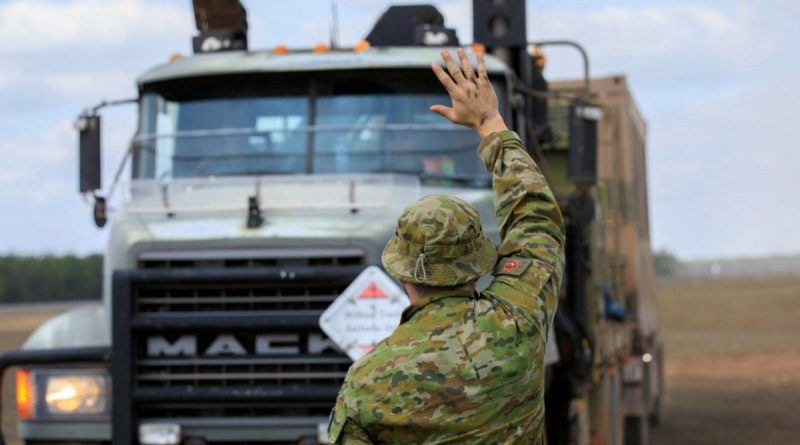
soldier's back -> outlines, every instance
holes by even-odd
[[[405,319],[398,329],[371,352],[352,366],[341,395],[348,412],[375,442],[389,444],[493,444],[529,443],[540,434],[543,422],[543,367],[531,362],[532,357],[542,357],[544,341],[537,322],[525,311],[490,293],[472,296],[448,296],[430,301]]]

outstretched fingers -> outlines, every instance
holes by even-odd
[[[475,74],[463,48],[459,48],[457,51],[460,61],[461,65],[461,69],[463,70],[465,78],[471,82],[475,82]]]
[[[486,71],[485,64],[484,54],[482,52],[476,54],[477,58],[478,77],[478,81],[481,82],[488,83],[488,76]]]
[[[466,80],[462,71],[455,63],[447,50],[442,50],[441,53],[443,59],[447,67],[448,71],[454,80],[456,84],[460,84]]]
[[[434,73],[438,79],[442,84],[451,96],[455,92],[456,86],[452,79],[442,68],[439,64],[433,63],[431,66]]]

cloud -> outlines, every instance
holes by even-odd
[[[72,51],[83,49],[117,48],[121,45],[130,46],[155,42],[164,37],[171,37],[175,29],[186,29],[191,19],[190,10],[172,5],[138,0],[86,0],[57,3],[40,0],[14,0],[0,5],[0,41],[14,43],[4,45],[3,54],[27,54],[40,51],[51,52],[66,49]]]
[[[800,91],[795,83],[800,74],[800,58],[795,57],[800,9],[795,2],[783,0],[679,3],[614,1],[599,3],[586,0],[574,2],[528,2],[530,39],[574,39],[589,50],[594,75],[625,73],[649,124],[648,173],[654,244],[687,257],[799,251],[800,237],[792,224],[800,218],[794,191],[800,139],[793,104],[800,102]],[[10,167],[0,171],[0,206],[8,210],[0,220],[0,248],[27,252],[100,250],[106,233],[93,229],[88,210],[76,193],[77,151],[71,120],[84,107],[105,99],[135,95],[135,78],[146,68],[164,61],[175,51],[189,52],[194,25],[188,0],[9,0],[0,5],[0,57],[3,61],[0,80],[0,147]],[[247,0],[252,48],[268,48],[280,43],[304,48],[329,39],[330,1],[310,0],[300,9],[297,2]],[[116,168],[135,124],[131,107],[104,111],[103,158],[106,184]],[[342,44],[349,45],[364,37],[380,14],[394,1],[338,0]],[[471,41],[472,16],[469,0],[433,1],[443,13],[448,26],[457,27],[462,43]],[[575,77],[581,72],[577,56],[572,51],[547,49],[549,78]]]
[[[593,75],[625,73],[648,122],[648,164],[652,235],[655,246],[667,247],[685,257],[799,252],[800,237],[787,221],[800,219],[800,207],[785,205],[794,199],[791,182],[800,159],[792,141],[800,140],[799,127],[791,122],[793,104],[800,101],[800,91],[792,80],[800,74],[792,43],[800,38],[795,26],[798,16],[776,2],[756,6],[746,2],[730,2],[725,9],[697,4],[666,4],[660,3],[592,6],[584,9],[538,8],[529,11],[529,31],[538,40],[569,38],[581,42],[590,54]],[[575,76],[581,72],[577,57],[568,50],[547,49],[549,77]],[[766,217],[767,209],[780,209],[781,218]]]
[[[56,177],[62,178],[66,175],[59,171],[66,163],[70,163],[74,157],[76,136],[71,121],[63,121],[53,126],[42,128],[38,135],[22,134],[8,134],[2,143],[4,156],[11,160],[13,168],[3,170],[0,174],[0,181],[8,183],[15,181],[19,183],[25,183],[28,191],[34,193],[36,188],[41,184],[40,178],[50,176],[54,173]],[[0,196],[10,191],[0,188]],[[50,175],[41,174],[45,171],[49,171]],[[10,193],[17,193],[13,189]]]
[[[41,81],[43,86],[53,93],[64,98],[97,100],[101,97],[114,97],[132,89],[133,81],[133,74],[128,71],[109,70],[100,72],[68,72],[47,74]]]
[[[0,41],[9,42],[0,48],[0,57],[10,69],[0,77],[0,95],[13,94],[18,97],[28,93],[31,97],[41,94],[42,88],[56,97],[89,100],[133,89],[133,80],[143,66],[152,65],[155,60],[166,60],[170,53],[187,46],[192,28],[190,10],[161,2],[147,2],[140,0],[103,1],[99,0],[82,0],[59,3],[37,0],[15,0],[0,4]]]
[[[689,5],[671,5],[657,4],[640,6],[607,6],[589,11],[529,11],[530,29],[536,40],[573,39],[583,44],[589,52],[593,67],[593,74],[619,73],[635,63],[640,84],[654,85],[684,81],[716,82],[720,79],[713,74],[719,70],[726,70],[731,73],[737,72],[751,62],[742,56],[741,50],[752,45],[752,35],[747,35],[746,17],[742,15],[730,16],[708,7]],[[577,57],[561,58],[574,61],[554,75],[577,72]]]

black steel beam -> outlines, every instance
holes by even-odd
[[[133,401],[137,403],[172,403],[195,402],[200,403],[233,402],[333,402],[336,398],[340,389],[338,385],[314,386],[293,386],[258,386],[237,388],[233,387],[213,387],[205,388],[201,387],[169,388],[140,388],[133,391]]]
[[[132,284],[158,284],[162,283],[175,284],[214,282],[256,283],[285,282],[301,282],[312,281],[319,282],[338,279],[349,280],[356,277],[365,269],[360,266],[334,267],[309,267],[241,268],[197,268],[175,269],[150,269],[118,271],[114,274],[125,275]]]
[[[183,313],[152,313],[136,315],[130,322],[131,329],[138,331],[157,331],[161,332],[178,331],[254,331],[265,332],[278,331],[282,332],[293,331],[306,331],[310,328],[319,328],[319,319],[323,311],[319,310],[310,310],[293,313],[287,311],[281,312],[275,311],[226,313],[226,312],[205,313],[199,312]]]

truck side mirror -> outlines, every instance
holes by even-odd
[[[574,182],[594,184],[597,180],[598,123],[602,116],[602,111],[599,107],[593,106],[581,101],[576,101],[569,108],[569,168],[568,173],[570,181]]]
[[[101,189],[101,153],[100,132],[101,124],[100,115],[82,115],[75,123],[75,127],[79,132],[79,191],[83,193]]]

